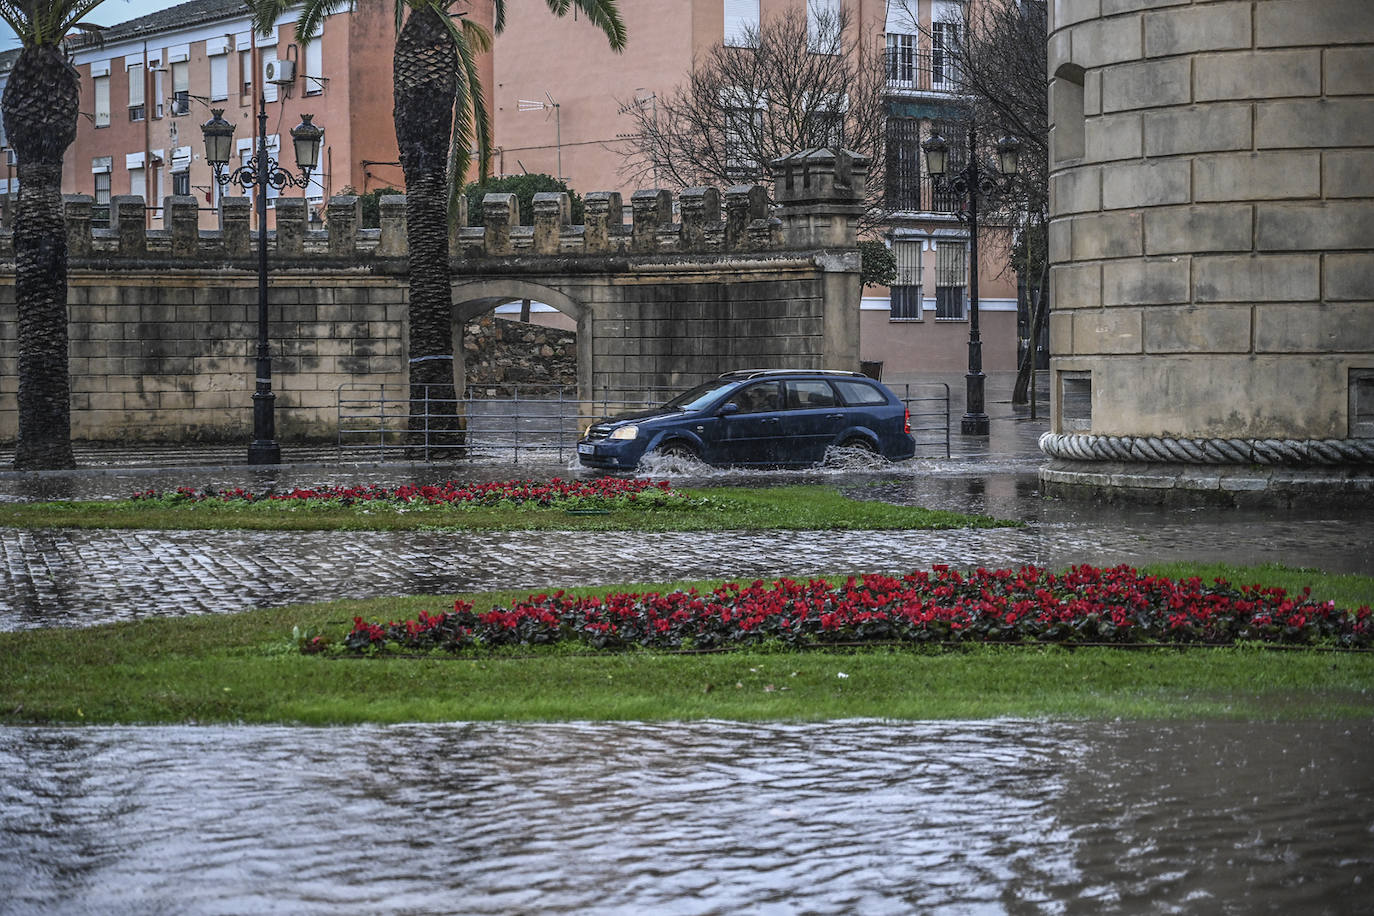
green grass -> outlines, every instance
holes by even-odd
[[[564,650],[467,658],[333,658],[297,655],[290,638],[293,628],[314,628],[339,638],[356,615],[371,619],[402,618],[451,606],[454,595],[354,601],[64,630],[0,633],[0,723],[341,723],[478,720],[821,720],[856,717],[905,719],[1019,717],[1305,719],[1374,716],[1374,654],[1256,648],[1159,650],[978,647],[955,651],[892,650],[734,653],[703,655],[632,653],[580,655]],[[1346,604],[1374,602],[1374,579],[1301,570],[1171,565],[1170,575],[1224,575],[1235,583],[1312,585],[1314,594]],[[465,596],[481,609],[525,596],[523,591]],[[673,583],[623,589],[710,587],[715,583]]]
[[[830,487],[812,485],[763,489],[717,488],[684,491],[703,500],[698,508],[614,508],[606,514],[576,514],[561,509],[509,504],[452,508],[363,503],[347,506],[301,501],[258,502],[212,501],[169,505],[149,500],[44,502],[0,504],[0,526],[31,528],[71,527],[132,529],[381,530],[445,529],[468,530],[654,530],[665,531],[783,529],[895,530],[1018,526],[1022,523],[983,516],[849,499]]]

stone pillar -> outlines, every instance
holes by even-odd
[[[584,198],[585,248],[586,253],[602,253],[614,250],[623,231],[623,205],[620,193],[599,191],[590,193]]]
[[[251,201],[246,197],[220,197],[220,218],[221,236],[227,254],[231,257],[248,257],[252,250],[250,235],[250,223]]]
[[[1040,445],[1056,462],[1041,477],[1071,494],[1102,480],[1111,492],[1157,499],[1203,489],[1231,502],[1242,492],[1278,494],[1326,478],[1364,478],[1363,493],[1374,498],[1374,146],[1374,85],[1369,76],[1374,50],[1374,4],[1343,0],[1195,3],[1184,6],[1117,3],[1070,17],[1067,4],[1050,5],[1049,61],[1051,122],[1050,203],[1052,428]]]
[[[518,224],[518,202],[515,194],[505,193],[487,193],[482,200],[485,252],[489,256],[512,254],[511,227]]]
[[[657,250],[658,246],[657,234],[660,228],[669,228],[672,224],[672,197],[669,191],[661,189],[648,189],[634,192],[631,199],[632,213],[632,246],[635,251],[648,252]]]
[[[726,214],[725,225],[726,247],[731,250],[742,250],[749,247],[748,230],[751,223],[755,220],[767,219],[768,213],[768,196],[765,188],[757,185],[737,185],[726,189]]]
[[[298,256],[304,254],[304,236],[308,220],[307,201],[303,198],[278,197],[275,202],[276,218],[275,238],[276,242],[276,251],[281,254]]]
[[[91,195],[73,194],[63,196],[68,253],[70,257],[88,257],[92,250],[92,241],[91,226],[93,201]]]
[[[798,152],[772,162],[775,176],[774,198],[780,208],[784,241],[790,247],[853,247],[856,243],[858,221],[864,211],[864,198],[869,159],[849,150],[814,149]]]
[[[707,187],[684,189],[679,195],[681,218],[681,245],[683,250],[700,251],[705,249],[706,230],[717,226],[721,219],[721,198],[718,189]]]
[[[450,257],[463,257],[461,237],[463,230],[468,227],[469,217],[469,202],[466,194],[460,194],[458,200],[458,219],[449,226],[449,251]]]
[[[533,248],[536,254],[558,254],[562,228],[571,223],[571,204],[569,195],[564,192],[539,192],[534,195],[533,201],[534,219]]]
[[[357,247],[357,235],[361,222],[361,203],[358,197],[353,195],[336,195],[329,199],[326,210],[326,223],[328,235],[328,251],[331,256],[346,257],[355,255]]]
[[[189,195],[180,195],[165,197],[163,211],[165,215],[164,222],[170,230],[171,252],[174,258],[195,258],[199,252],[199,219],[197,198]]]
[[[377,254],[382,256],[401,257],[408,255],[408,243],[406,234],[405,217],[406,199],[404,195],[385,195],[379,199],[379,214],[380,236]],[[466,221],[460,218],[460,224]]]
[[[118,242],[118,253],[122,256],[144,256],[147,251],[146,209],[144,198],[139,195],[122,195],[111,198],[111,223],[117,234]]]

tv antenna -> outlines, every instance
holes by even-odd
[[[517,111],[522,112],[551,110],[555,119],[556,127],[557,169],[557,177],[560,182],[565,180],[562,174],[561,163],[561,122],[560,105],[546,92],[546,100],[539,100],[519,99],[517,103]]]

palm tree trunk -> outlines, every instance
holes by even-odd
[[[70,431],[70,388],[68,355],[67,250],[61,191],[63,156],[75,137],[80,77],[56,47],[24,47],[5,87],[2,103],[7,133],[16,152],[20,189],[14,233],[16,267],[15,290],[18,324],[18,440],[14,467],[21,469],[74,468]]]
[[[429,447],[439,446],[441,456],[462,444],[461,422],[455,393],[451,283],[448,247],[447,164],[457,86],[458,55],[453,40],[439,14],[427,6],[412,10],[396,42],[394,58],[394,121],[406,188],[406,227],[408,244],[410,429],[412,447],[426,440]]]

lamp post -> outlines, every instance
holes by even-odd
[[[947,174],[949,146],[937,133],[922,143],[934,189],[955,195],[967,202],[967,219],[970,235],[969,297],[969,348],[966,381],[966,411],[961,420],[961,433],[967,435],[989,435],[990,422],[985,410],[985,376],[982,369],[982,343],[980,338],[978,284],[979,252],[978,206],[980,196],[992,200],[1007,193],[1018,168],[1019,139],[1004,137],[997,143],[997,168],[991,171],[980,166],[975,123],[971,119],[968,134],[968,161],[964,168],[954,174]],[[961,210],[959,217],[965,219]]]
[[[268,340],[266,192],[269,187],[279,191],[288,186],[306,188],[311,172],[318,164],[324,130],[311,122],[312,114],[302,114],[302,123],[290,131],[301,175],[297,176],[280,168],[277,161],[269,157],[267,143],[267,119],[265,95],[259,94],[257,152],[249,162],[231,171],[225,171],[231,155],[234,126],[222,117],[224,109],[211,109],[212,119],[202,126],[207,160],[213,168],[215,182],[222,187],[232,183],[244,189],[257,188],[256,205],[258,221],[258,331],[255,392],[253,396],[253,439],[249,446],[248,461],[250,465],[280,464],[280,448],[275,439],[274,394],[272,390],[271,361]]]

